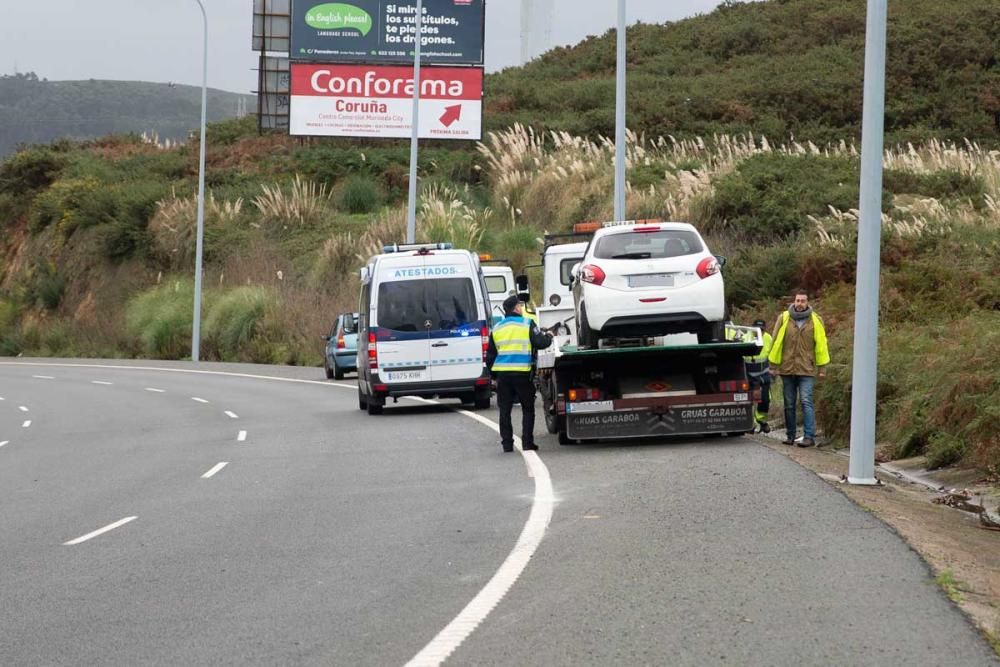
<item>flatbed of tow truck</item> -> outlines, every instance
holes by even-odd
[[[733,341],[706,344],[676,345],[637,344],[589,349],[566,344],[545,359],[540,355],[536,382],[542,396],[547,429],[558,435],[560,444],[583,441],[717,434],[743,434],[754,430],[754,405],[759,398],[759,391],[751,391],[745,370],[743,357],[758,354],[762,345],[759,329],[742,329],[753,342]]]

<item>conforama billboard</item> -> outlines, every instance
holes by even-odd
[[[325,2],[321,0],[293,0],[291,12],[291,59],[315,62],[359,62],[383,64],[412,62],[415,45],[416,0],[352,0],[348,2]],[[446,65],[456,64],[481,65],[484,60],[484,38],[485,0],[424,0],[422,26],[422,62]]]
[[[293,63],[291,69],[290,133],[296,135],[392,138],[410,138],[412,131],[413,68],[400,66],[336,65]],[[420,80],[420,138],[477,140],[481,139],[483,74],[482,68],[422,67]]]

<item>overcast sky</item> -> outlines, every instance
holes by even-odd
[[[77,79],[113,79],[200,84],[202,23],[196,0],[47,0],[41,1],[3,0],[0,22],[0,74],[30,71],[52,80]],[[255,58],[250,49],[252,14],[252,0],[204,0],[209,18],[209,86],[247,93],[255,87]],[[554,45],[576,43],[588,35],[603,33],[616,22],[615,0],[555,0]],[[520,0],[487,0],[486,65],[490,71],[520,63]],[[628,0],[628,21],[665,22],[712,10],[720,0]]]

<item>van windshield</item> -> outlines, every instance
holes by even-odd
[[[442,278],[437,279],[399,281],[380,283],[378,294],[378,326],[402,332],[411,332],[454,329],[478,321],[475,295],[472,281],[467,278]]]

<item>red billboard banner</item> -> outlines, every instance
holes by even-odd
[[[332,65],[292,63],[291,71],[290,133],[296,135],[400,138],[411,137],[412,127],[413,68],[403,66]],[[483,70],[478,68],[422,67],[420,86],[421,99],[419,137],[430,139],[455,139],[476,140],[481,139]]]

